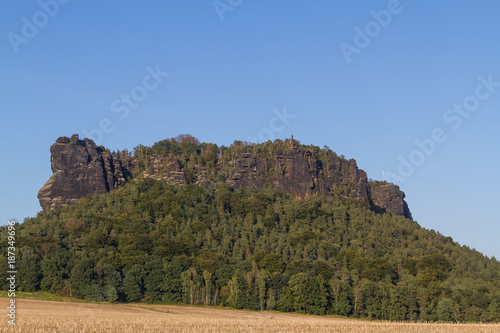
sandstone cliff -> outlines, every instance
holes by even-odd
[[[408,206],[404,199],[405,195],[403,191],[401,191],[397,185],[389,184],[385,184],[387,185],[382,185],[371,188],[372,202],[374,207],[380,208],[387,211],[387,212],[391,212],[397,215],[401,215],[411,219],[411,214]]]
[[[157,156],[114,158],[101,146],[97,147],[93,141],[88,139],[80,140],[76,134],[70,138],[60,137],[51,147],[51,161],[53,174],[39,192],[38,197],[44,211],[52,210],[59,206],[73,203],[86,196],[102,194],[124,185],[131,176],[133,170],[145,177],[151,177],[172,184],[184,185],[189,183],[208,184],[221,174],[227,174],[226,182],[233,188],[260,188],[269,187],[302,198],[312,195],[338,196],[362,201],[369,208],[379,212],[389,212],[411,218],[411,214],[404,199],[405,195],[396,185],[385,184],[371,188],[365,172],[358,168],[355,159],[348,160],[334,155],[327,158],[320,159],[311,151],[301,147],[290,147],[290,149],[278,149],[271,154],[254,154],[247,152],[238,154],[231,158],[229,165],[224,165],[214,155],[212,174],[208,172],[206,166],[175,155]]]
[[[363,201],[370,207],[370,198],[366,173],[358,168],[354,160],[347,161],[338,157],[332,158],[325,162],[320,160],[310,151],[300,148],[294,148],[284,151],[279,149],[275,154],[270,171],[266,169],[266,161],[247,153],[242,154],[235,160],[236,170],[228,179],[228,183],[237,188],[255,187],[254,188],[264,187],[270,181],[274,189],[302,198],[308,195],[316,195],[322,193],[337,194]],[[270,179],[266,174],[271,173]]]
[[[40,190],[38,196],[43,211],[48,211],[56,208],[60,206],[74,203],[83,197],[90,195],[97,195],[102,194],[125,184],[130,175],[129,171],[122,167],[120,160],[115,159],[100,146],[98,148],[93,141],[89,139],[80,140],[76,134],[70,138],[64,137],[59,137],[50,149],[51,153],[51,167],[53,174]]]
[[[266,160],[257,158],[249,153],[242,153],[234,162],[236,169],[228,179],[228,183],[235,188],[262,188],[270,183],[273,189],[292,194],[294,196],[303,198],[308,195],[317,195],[323,193],[327,195],[337,195],[343,197],[348,197],[362,201],[370,208],[380,212],[389,212],[409,218],[412,218],[407,204],[404,200],[405,195],[397,185],[389,184],[380,185],[372,189],[368,181],[366,173],[358,167],[354,159],[348,160],[336,156],[326,160],[320,160],[310,151],[300,148],[293,148],[285,151],[279,149],[275,154],[271,169],[267,169],[269,164]]]

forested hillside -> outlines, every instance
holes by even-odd
[[[219,305],[257,310],[295,311],[314,314],[332,314],[380,319],[422,321],[500,321],[500,263],[459,244],[435,231],[421,228],[418,223],[402,216],[367,209],[365,203],[340,193],[311,195],[301,199],[270,188],[233,188],[227,182],[227,173],[209,183],[171,184],[143,175],[150,160],[139,156],[136,176],[122,187],[102,195],[88,197],[75,204],[61,207],[28,219],[16,227],[18,236],[18,289],[29,292],[41,290],[93,301],[146,302],[180,303],[202,305]],[[6,260],[7,229],[1,227],[0,279],[6,284]],[[167,145],[156,144],[148,153],[160,156]],[[145,154],[145,147],[138,147],[136,154]]]

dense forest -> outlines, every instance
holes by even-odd
[[[286,143],[280,141],[258,145],[248,145],[238,142],[229,147],[200,143],[191,137],[163,140],[150,147],[138,146],[133,154],[143,165],[137,168],[135,177],[123,187],[100,196],[88,197],[75,204],[37,215],[16,226],[18,237],[18,290],[27,292],[42,291],[94,301],[121,302],[137,302],[223,306],[245,309],[291,311],[321,315],[328,314],[376,319],[419,321],[500,321],[500,265],[495,258],[491,259],[434,231],[421,228],[416,221],[392,214],[369,210],[364,203],[342,195],[312,196],[301,199],[268,188],[235,190],[224,181],[229,171],[221,174],[208,184],[169,185],[160,180],[142,176],[151,163],[147,156],[179,156],[187,164],[194,160],[209,173],[215,173],[214,161],[248,150],[263,154]],[[1,227],[0,276],[7,290],[7,228]],[[329,148],[308,147],[319,153],[334,154]],[[133,155],[129,151],[112,152],[121,157]]]

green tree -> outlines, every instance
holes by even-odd
[[[146,261],[144,268],[144,281],[145,295],[149,303],[150,302],[159,302],[162,298],[163,271],[163,263],[161,259],[157,257],[152,257]]]
[[[379,287],[375,282],[367,280],[361,280],[360,285],[361,292],[363,296],[364,313],[368,318],[381,319],[381,304],[380,291]]]
[[[82,258],[77,261],[71,271],[70,278],[70,296],[80,298],[84,298],[85,294],[85,288],[92,283],[93,275],[93,268],[90,261],[86,258]]]
[[[352,300],[352,294],[351,287],[349,284],[349,272],[344,269],[340,272],[338,272],[336,276],[329,280],[329,284],[331,288],[332,292],[332,312],[335,314],[346,316],[352,313],[353,309]]]
[[[32,292],[39,290],[40,284],[40,258],[31,247],[26,246],[19,249],[19,266],[18,270],[19,282],[19,289],[23,291]]]
[[[163,268],[163,275],[162,290],[164,295],[163,299],[170,302],[181,302],[183,298],[183,289],[181,277],[182,272],[188,269],[189,262],[186,256],[181,256],[177,257],[174,257],[171,262],[165,262]]]
[[[437,305],[437,312],[438,320],[441,321],[451,321],[452,319],[452,314],[453,300],[452,300],[448,298],[444,297],[439,300],[439,301]]]
[[[206,270],[204,270],[202,276],[203,274],[204,284],[205,282],[204,291],[204,305],[210,305],[212,300],[213,285],[212,278],[213,274],[210,272]]]
[[[240,288],[238,278],[239,277],[235,274],[233,277],[223,289],[221,293],[226,299],[226,301],[229,306],[236,307],[240,293]]]
[[[187,303],[192,305],[197,304],[200,299],[200,283],[197,270],[193,266],[187,270],[181,273],[181,279],[184,292],[184,299]]]
[[[269,272],[270,273],[276,273],[274,272],[281,273],[283,270],[283,261],[281,260],[281,256],[278,255],[273,253],[270,253],[265,256],[259,263],[259,267]]]
[[[136,264],[127,272],[123,281],[123,291],[126,296],[127,302],[137,302],[142,299],[144,291],[144,279],[145,273],[144,269],[142,265]]]
[[[94,283],[88,285],[86,285],[84,291],[84,299],[89,302],[99,302],[103,300],[103,291],[101,287]]]
[[[111,285],[106,285],[104,288],[103,293],[104,299],[110,303],[111,303],[115,302],[118,298],[118,292],[116,288]]]
[[[257,274],[256,282],[258,291],[259,303],[259,309],[261,310],[266,310],[267,282],[269,278],[269,273],[267,273],[267,271],[260,270]]]
[[[290,278],[289,287],[292,293],[293,305],[293,309],[296,311],[301,311],[305,314],[310,305],[310,301],[309,296],[310,296],[311,288],[308,276],[306,273],[299,273],[294,275]]]
[[[65,249],[58,249],[52,256],[44,258],[40,263],[41,273],[43,277],[41,281],[41,290],[48,291],[54,293],[58,292],[65,291],[66,287],[66,282],[69,276],[70,267],[70,253]]]
[[[316,310],[313,313],[321,315],[325,314],[327,310],[329,293],[328,294],[328,289],[325,278],[320,274],[316,276],[315,282],[313,285],[312,295],[313,300],[312,301],[313,305]]]

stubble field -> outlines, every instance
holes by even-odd
[[[500,332],[500,325],[484,324],[437,324],[376,322],[305,315],[246,311],[163,305],[117,305],[74,303],[20,299],[16,299],[16,324],[15,328],[7,323],[7,311],[8,299],[3,298],[0,303],[4,313],[0,327],[0,332],[118,332],[192,332],[319,332],[435,332]]]

